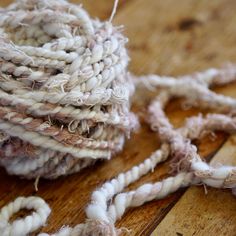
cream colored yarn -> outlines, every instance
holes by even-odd
[[[0,53],[1,62],[0,125],[2,143],[1,162],[10,173],[33,177],[40,176],[51,178],[74,172],[90,164],[95,159],[106,158],[122,148],[124,135],[137,125],[135,117],[129,110],[129,99],[133,91],[133,85],[159,89],[157,96],[148,108],[148,121],[153,131],[157,132],[161,141],[161,147],[142,163],[108,181],[92,193],[91,201],[86,210],[87,221],[74,227],[64,227],[53,236],[112,236],[121,235],[124,231],[115,228],[116,221],[121,218],[129,207],[137,207],[149,201],[162,198],[182,187],[197,184],[203,184],[217,188],[231,188],[235,194],[236,186],[236,166],[212,166],[202,161],[192,140],[199,139],[208,132],[220,130],[230,133],[236,133],[236,100],[213,92],[209,88],[236,81],[236,67],[232,65],[221,69],[211,69],[193,75],[175,78],[153,75],[136,78],[127,74],[128,58],[124,47],[125,39],[109,22],[103,23],[91,20],[81,8],[63,1],[22,0],[1,11],[0,22],[4,35],[1,39],[0,49],[4,49],[4,53]],[[20,197],[0,210],[0,230],[3,236],[25,236],[44,225],[51,211],[45,201],[37,197]],[[173,97],[184,97],[187,103],[195,106],[212,108],[221,113],[189,118],[183,127],[175,129],[165,115],[164,108]],[[177,174],[155,183],[148,183],[128,192],[124,192],[125,188],[153,170],[160,163],[169,157],[173,158],[173,169]],[[24,208],[35,210],[31,215],[16,220],[10,223],[10,216]],[[48,236],[48,234],[42,233],[38,236]],[[26,155],[25,150],[31,150]]]
[[[63,0],[20,0],[5,9],[0,9],[0,74],[0,129],[2,138],[1,143],[1,157],[0,162],[10,174],[15,174],[30,178],[40,177],[52,178],[76,172],[100,159],[108,159],[115,153],[122,149],[125,137],[137,124],[136,118],[129,110],[130,98],[134,89],[127,73],[128,58],[125,47],[127,40],[120,32],[119,28],[112,27],[111,23],[92,20],[80,6],[70,4]]]

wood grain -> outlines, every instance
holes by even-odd
[[[236,62],[235,44],[236,36],[236,29],[234,25],[236,18],[235,10],[236,1],[230,0],[209,1],[205,0],[184,0],[180,1],[168,0],[163,1],[159,0],[123,0],[114,20],[115,25],[125,25],[124,33],[131,39],[128,45],[131,58],[130,70],[136,74],[144,74],[153,73],[173,75],[179,75],[205,69],[212,66],[219,66],[228,61]],[[85,217],[84,210],[89,201],[91,192],[105,181],[120,172],[128,169],[143,160],[159,147],[158,139],[142,119],[146,108],[154,94],[147,91],[137,91],[134,100],[133,110],[141,116],[142,126],[138,133],[132,135],[131,139],[127,140],[124,151],[108,162],[101,162],[92,167],[74,175],[52,181],[40,180],[39,185],[39,192],[35,193],[32,181],[22,180],[17,177],[9,176],[1,168],[0,173],[0,207],[19,196],[37,195],[44,198],[53,209],[47,225],[41,232],[55,232],[63,225],[75,225],[84,221]],[[118,223],[118,227],[122,226],[132,230],[130,235],[150,235],[158,225],[155,235],[176,235],[177,230],[185,236],[191,235],[196,231],[195,235],[212,235],[219,226],[227,221],[228,231],[218,231],[230,236],[234,236],[236,212],[235,210],[236,204],[229,191],[208,190],[208,195],[204,194],[203,187],[193,187],[183,195],[186,190],[181,190],[165,199],[158,201],[154,201],[136,209],[130,209]],[[113,4],[112,0],[101,0],[97,1],[87,0],[80,1],[75,0],[72,2],[81,2],[91,15],[103,19],[109,18]],[[224,133],[218,133],[216,139],[208,137],[198,142],[199,152],[203,157],[211,159],[228,138]],[[174,125],[179,127],[183,122],[185,117],[198,114],[200,110],[191,108],[187,110],[181,109],[182,99],[171,103],[167,108],[167,113]],[[169,165],[166,163],[156,168],[154,173],[147,175],[139,182],[131,186],[132,189],[142,183],[156,181],[167,176],[169,171]],[[236,85],[228,85],[215,91],[235,97]],[[182,210],[182,215],[178,210],[177,215],[183,220],[167,220],[179,205]],[[198,230],[200,214],[206,215],[203,220],[205,230]],[[10,0],[1,0],[0,5],[3,6],[9,4]],[[185,225],[186,221],[189,227],[184,231]],[[174,231],[166,231],[173,227]],[[227,204],[223,210],[223,203]]]

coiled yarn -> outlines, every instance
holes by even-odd
[[[148,108],[148,121],[153,131],[159,135],[162,146],[143,162],[102,185],[92,193],[90,204],[86,208],[86,221],[74,227],[64,227],[53,236],[116,236],[122,234],[122,229],[116,229],[115,224],[123,215],[129,207],[137,207],[151,200],[163,198],[183,187],[198,184],[202,184],[217,188],[231,188],[235,194],[236,186],[236,166],[211,166],[201,159],[192,140],[199,139],[208,132],[220,130],[230,133],[236,133],[236,100],[213,92],[210,87],[226,84],[236,80],[236,67],[232,65],[221,69],[211,69],[189,76],[185,76],[177,79],[152,75],[137,78],[129,74],[127,69],[128,57],[124,46],[126,41],[117,28],[113,27],[111,23],[92,20],[82,8],[68,3],[62,0],[21,0],[0,11],[0,25],[2,33],[0,40],[0,101],[1,163],[9,173],[22,175],[28,178],[41,176],[51,178],[77,171],[98,159],[107,159],[122,148],[124,136],[137,126],[137,120],[130,110],[130,98],[136,86],[158,87],[160,92]],[[0,229],[3,236],[25,236],[44,225],[51,211],[45,201],[37,197],[20,197],[0,210]],[[164,111],[166,104],[174,97],[184,97],[188,103],[194,106],[216,109],[219,113],[189,118],[183,127],[176,129],[169,121]],[[124,192],[125,188],[153,170],[160,163],[169,157],[173,157],[173,165],[176,175],[154,183],[147,183],[134,190]],[[10,224],[10,217],[23,208],[35,210],[32,214],[14,221]],[[49,236],[41,232],[40,236]]]
[[[110,22],[101,22],[97,20],[92,20],[80,6],[70,4],[63,0],[20,0],[4,9],[0,9],[0,105],[1,157],[0,162],[10,174],[20,175],[29,178],[41,177],[48,178],[54,178],[76,172],[100,159],[108,159],[115,153],[122,149],[124,139],[137,124],[136,118],[130,111],[130,97],[133,93],[134,87],[127,72],[128,58],[125,46],[127,40],[120,32],[119,28],[113,27]]]

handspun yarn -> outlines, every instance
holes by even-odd
[[[10,174],[20,175],[29,178],[41,177],[52,178],[76,172],[100,159],[108,159],[115,153],[122,149],[124,139],[137,124],[137,120],[130,110],[130,97],[135,89],[127,72],[128,58],[125,46],[127,40],[120,32],[119,28],[112,27],[111,23],[92,20],[80,6],[70,4],[63,0],[20,0],[4,9],[0,9],[0,105],[1,157],[0,162]]]
[[[134,86],[158,87],[160,92],[148,108],[148,121],[153,131],[157,132],[161,141],[161,147],[142,163],[108,181],[92,193],[91,201],[86,210],[87,220],[73,228],[63,227],[55,236],[114,236],[122,234],[122,229],[115,229],[115,223],[125,212],[127,208],[139,206],[151,200],[163,198],[183,187],[200,183],[217,188],[229,188],[236,192],[236,166],[212,166],[205,163],[197,153],[197,147],[190,141],[200,138],[208,132],[220,130],[230,133],[236,133],[236,100],[213,92],[210,87],[226,84],[236,80],[236,66],[231,66],[221,69],[212,69],[189,76],[184,76],[177,79],[169,77],[162,78],[156,75],[140,77],[130,76],[127,72],[128,57],[124,46],[125,38],[108,22],[103,23],[91,20],[81,8],[63,1],[22,0],[0,11],[0,22],[3,33],[0,46],[1,70],[1,87],[0,128],[2,135],[1,162],[10,173],[32,177],[41,176],[52,178],[77,171],[84,166],[90,164],[90,160],[109,157],[113,153],[121,149],[124,135],[137,125],[135,117],[129,110],[129,99],[132,94]],[[44,225],[51,211],[45,201],[37,197],[19,197],[13,202],[2,208],[0,212],[0,229],[4,236],[12,235],[17,236],[27,235]],[[194,106],[216,109],[221,113],[189,118],[183,127],[175,129],[169,121],[163,109],[172,97],[184,97],[188,103]],[[123,192],[126,187],[154,169],[159,164],[169,157],[173,157],[173,167],[177,174],[158,182],[145,184],[134,190]],[[9,224],[10,217],[22,208],[35,209],[33,213],[25,218],[20,218]],[[86,164],[80,162],[87,159]],[[39,236],[49,236],[43,233]],[[49,123],[46,116],[50,116]]]

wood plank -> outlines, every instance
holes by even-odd
[[[153,233],[152,236],[156,236],[163,235],[167,236],[178,235],[185,235],[183,236],[193,235],[197,236],[204,235],[219,235],[236,236],[236,204],[235,197],[227,190],[223,190],[208,188],[207,190],[208,194],[206,195],[202,187],[191,187],[181,198],[158,226]],[[236,165],[236,136],[231,136],[219,151],[211,162],[211,164],[216,165],[220,163],[228,165]]]
[[[124,3],[116,15],[114,21],[115,25],[125,25],[125,32],[130,40],[128,45],[132,59],[130,66],[131,71],[137,74],[144,74],[153,73],[178,75],[204,69],[213,66],[218,66],[227,61],[236,61],[236,55],[234,50],[236,35],[236,30],[232,22],[236,20],[235,10],[235,1],[231,0],[208,1],[204,0],[182,0],[176,5],[174,0],[157,1],[153,0],[131,0]],[[1,196],[0,207],[18,196],[35,194],[44,198],[52,208],[52,214],[47,225],[41,232],[54,232],[64,225],[75,225],[84,221],[85,216],[84,209],[88,202],[92,191],[106,180],[140,162],[158,148],[158,139],[155,134],[150,131],[148,126],[142,121],[142,127],[138,133],[132,135],[131,139],[127,141],[123,152],[115,157],[111,161],[98,163],[94,166],[74,175],[52,181],[40,180],[39,185],[39,192],[35,193],[32,181],[23,180],[16,177],[9,176],[1,169],[0,174],[0,179],[5,180],[0,182],[0,192]],[[131,229],[131,235],[149,235],[183,194],[184,189],[160,201],[154,201],[136,209],[129,210],[123,219],[119,221],[117,225]],[[94,1],[90,0],[83,0],[84,5],[92,15],[107,19],[110,15],[113,1],[107,0]],[[199,142],[199,151],[202,156],[210,158],[221,147],[227,136],[219,132],[215,141],[209,137]],[[181,110],[180,101],[175,101],[168,106],[167,112],[172,122],[177,126],[182,125],[184,117],[199,114],[199,109]],[[133,110],[142,115],[154,94],[146,91],[138,91],[136,95]],[[131,186],[132,188],[147,181],[155,181],[168,175],[169,166],[166,162],[153,173],[144,177],[141,181]],[[234,95],[236,87],[232,85],[216,90],[225,94]],[[199,23],[194,23],[186,28],[182,26],[194,20]],[[11,1],[3,0],[0,5],[5,5]],[[228,194],[223,199],[228,202]]]

